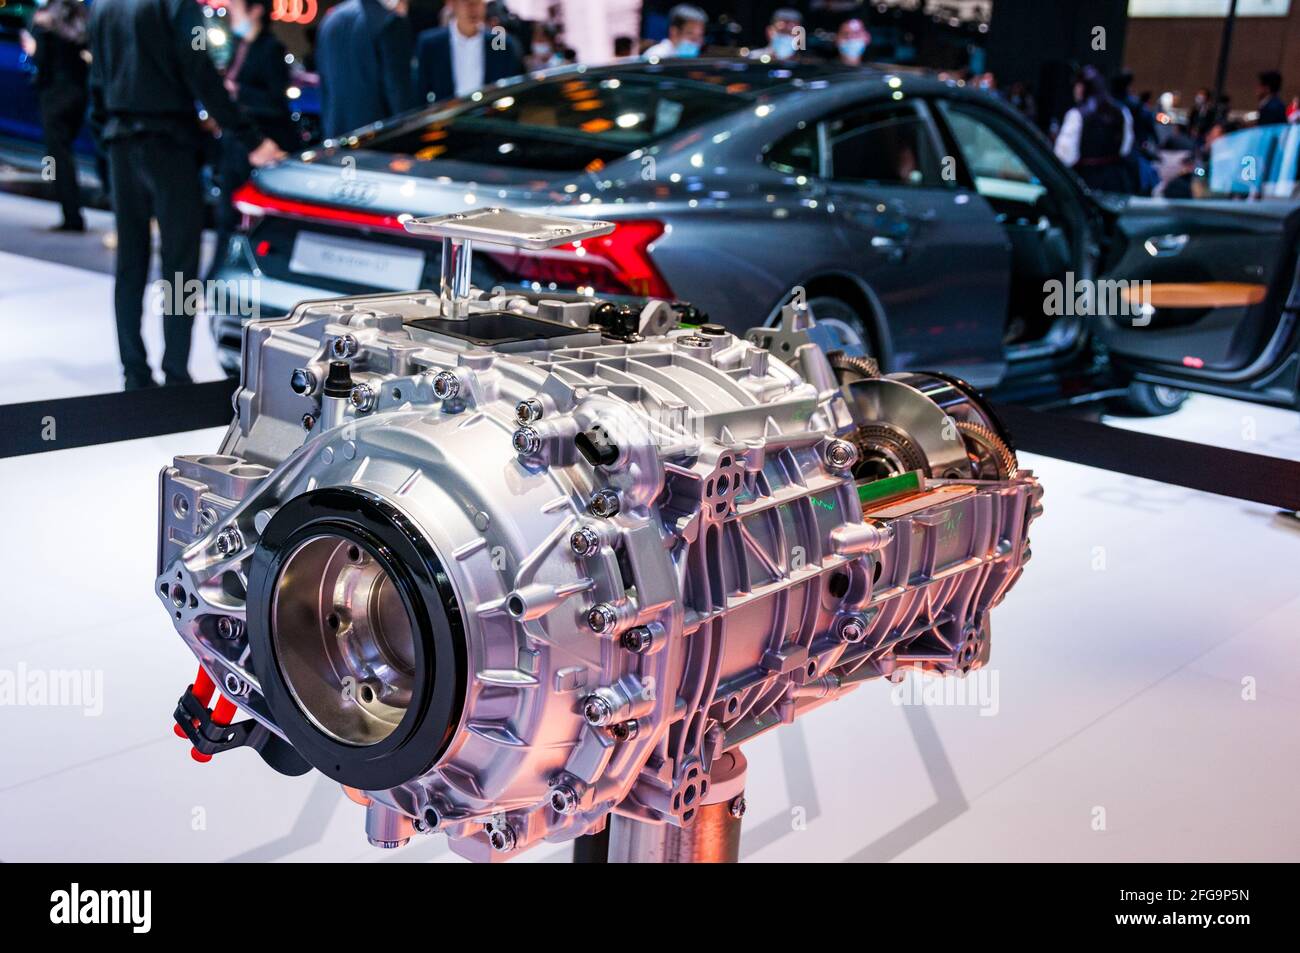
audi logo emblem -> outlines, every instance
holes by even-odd
[[[349,180],[345,180],[337,184],[332,191],[333,196],[337,201],[360,205],[365,205],[374,201],[377,197],[378,189],[374,184]]]
[[[272,19],[280,22],[305,25],[313,21],[318,13],[318,0],[273,0],[271,15]]]

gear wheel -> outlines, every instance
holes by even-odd
[[[881,478],[916,470],[929,471],[929,464],[922,449],[906,434],[894,428],[882,425],[865,425],[857,429],[851,437],[859,452],[860,463],[854,469],[855,478]]]
[[[957,421],[957,429],[962,434],[972,451],[973,463],[977,478],[1006,480],[1014,476],[1019,468],[1017,458],[1007,443],[992,430],[984,425],[969,421]]]
[[[853,380],[880,377],[880,370],[878,362],[874,359],[866,356],[850,356],[841,351],[833,351],[827,356],[831,367],[837,372],[837,376],[842,384]]]

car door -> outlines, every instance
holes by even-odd
[[[1300,375],[1300,277],[1297,273],[1297,246],[1300,241],[1300,208],[1291,200],[1233,201],[1212,199],[1165,201],[1131,197],[1113,209],[1111,250],[1102,277],[1112,284],[1104,296],[1128,304],[1097,319],[1097,333],[1116,364],[1132,372],[1138,379],[1218,394],[1295,406]]]
[[[1009,362],[1026,366],[1039,359],[1071,352],[1087,331],[1081,318],[1047,306],[1047,294],[1054,285],[1094,279],[1101,219],[1081,186],[1056,159],[1047,143],[1026,121],[985,94],[971,95],[957,89],[933,99],[941,130],[960,161],[959,171],[993,212],[1011,247],[1008,320],[1004,341]]]
[[[896,368],[948,369],[984,386],[995,383],[1003,371],[1001,335],[1006,316],[1009,245],[986,202],[944,173],[944,159],[932,120],[922,100],[907,98],[865,103],[822,121],[819,128],[826,195],[834,207],[834,219],[858,272],[878,300],[891,335]]]

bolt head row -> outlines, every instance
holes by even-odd
[[[618,514],[620,507],[619,495],[613,490],[605,487],[593,493],[589,501],[588,508],[592,515],[602,518],[608,518]]]
[[[571,534],[569,542],[572,552],[579,557],[585,557],[594,555],[599,552],[601,544],[600,535],[590,527],[582,527]]]
[[[221,531],[216,538],[216,549],[221,556],[230,556],[239,552],[244,547],[243,539],[238,529],[232,526]]]
[[[524,455],[531,455],[539,452],[542,445],[542,438],[536,429],[530,426],[525,426],[515,431],[512,438],[512,445],[517,453]]]
[[[837,633],[844,642],[854,643],[860,641],[865,636],[867,629],[867,623],[861,616],[845,616],[838,624]]]
[[[583,709],[583,715],[587,723],[595,727],[602,727],[613,723],[615,714],[612,704],[600,694],[591,694],[584,700]]]
[[[589,627],[597,634],[602,634],[610,632],[618,625],[618,611],[608,603],[600,603],[592,607],[588,612],[587,619]]]
[[[338,359],[347,359],[355,355],[359,352],[359,343],[353,335],[349,334],[345,334],[339,336],[334,339],[331,345],[331,354]]]
[[[625,631],[620,638],[620,645],[627,650],[639,654],[645,653],[652,647],[654,639],[653,634],[647,626],[636,626]]]
[[[857,462],[858,456],[858,450],[851,442],[843,440],[834,440],[827,445],[825,456],[827,464],[831,467],[838,470],[847,469]]]
[[[510,825],[490,826],[487,832],[489,842],[494,851],[501,853],[511,852],[515,849],[517,842],[516,834]]]
[[[555,786],[551,789],[549,800],[552,809],[558,814],[567,816],[576,812],[579,801],[579,797],[576,791],[571,785],[563,783]]]
[[[374,390],[367,384],[362,383],[354,386],[350,393],[350,401],[357,411],[364,413],[368,412],[374,408],[376,397]]]
[[[515,407],[517,421],[522,424],[532,423],[542,418],[543,414],[543,406],[537,398],[529,398],[519,402]]]
[[[460,392],[461,383],[458,376],[453,372],[445,370],[434,375],[431,386],[435,398],[442,400],[453,400]]]
[[[222,616],[218,618],[216,625],[218,635],[223,639],[232,640],[239,637],[243,631],[243,622],[235,617],[229,616]]]

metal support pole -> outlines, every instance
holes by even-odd
[[[609,820],[610,829],[608,861],[612,863],[736,863],[739,858],[741,819],[744,813],[744,789],[747,761],[739,751],[726,752],[715,762],[708,791],[688,826],[680,827],[671,824],[646,822],[619,815],[612,815]]]
[[[440,294],[442,317],[446,319],[461,319],[467,316],[467,302],[471,286],[472,243],[469,239],[449,237],[442,238],[442,256],[440,282]]]
[[[1227,77],[1227,73],[1237,9],[1237,0],[1230,0],[1229,9],[1225,20],[1218,60],[1214,90],[1214,108],[1217,109],[1222,100]]]

